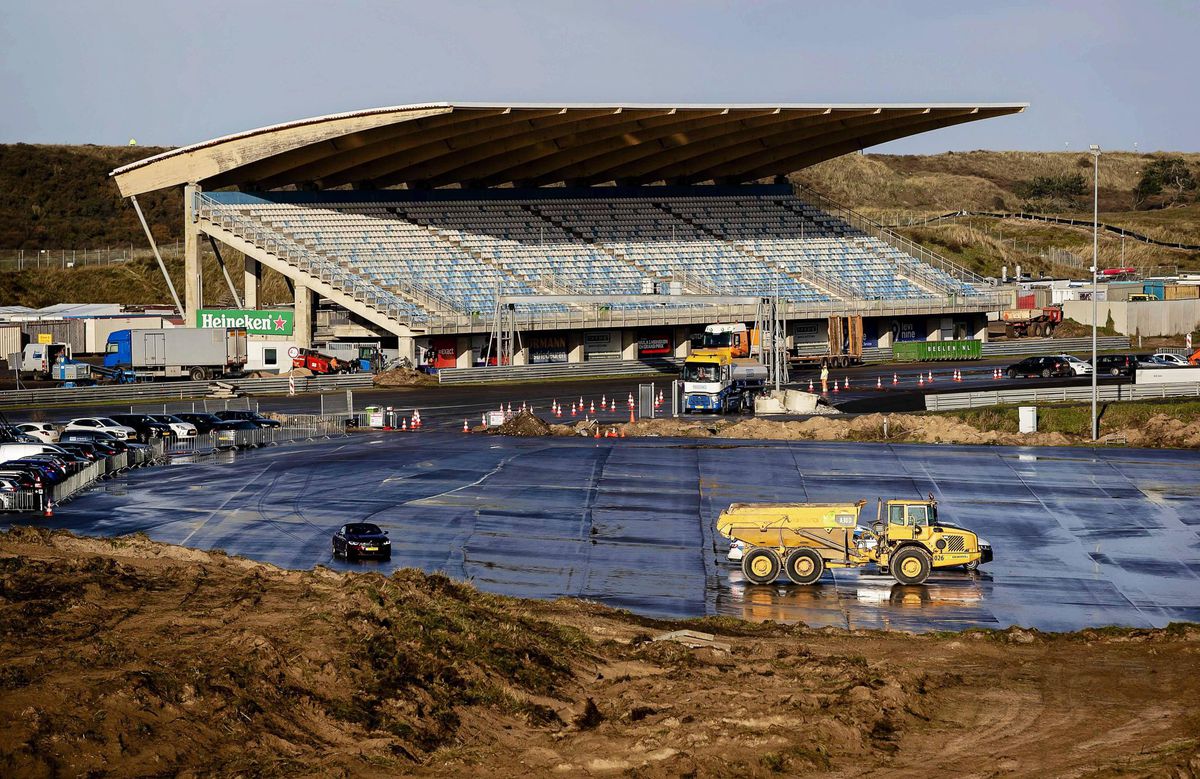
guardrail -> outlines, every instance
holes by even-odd
[[[938,395],[925,395],[926,410],[935,411],[984,407],[1000,405],[1063,402],[1091,400],[1091,386],[1077,387],[1061,387],[951,393]],[[1103,385],[1097,388],[1097,399],[1107,402],[1200,396],[1200,383],[1140,385],[1133,384]]]
[[[637,361],[629,360],[601,360],[579,363],[562,363],[516,366],[498,366],[439,370],[438,377],[441,384],[457,384],[546,380],[604,376],[608,377],[674,375],[678,373],[683,360],[679,358],[661,358],[661,359]]]
[[[172,382],[143,382],[134,384],[56,389],[11,390],[0,392],[0,408],[36,405],[165,399],[195,399],[207,396],[210,391],[210,381],[176,381]],[[296,393],[319,392],[357,388],[370,388],[373,377],[370,373],[327,376],[294,377]],[[289,376],[222,380],[234,385],[244,392],[269,394],[289,392]]]

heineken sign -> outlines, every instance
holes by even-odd
[[[249,334],[260,335],[293,335],[294,314],[290,311],[249,310],[241,309],[200,309],[197,313],[197,328],[245,328]]]

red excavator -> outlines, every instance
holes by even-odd
[[[293,358],[293,368],[304,368],[309,370],[315,375],[323,374],[346,373],[354,370],[354,366],[351,362],[327,355],[311,349],[299,349],[297,354]]]

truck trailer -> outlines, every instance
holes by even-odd
[[[243,374],[247,358],[247,330],[240,328],[164,328],[119,330],[109,334],[103,366],[109,369],[131,371],[139,377],[189,377],[196,381]]]

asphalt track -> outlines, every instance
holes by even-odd
[[[287,567],[386,570],[411,566],[471,581],[484,590],[534,598],[579,597],[654,616],[728,615],[854,628],[887,628],[920,631],[1017,625],[1057,631],[1104,625],[1162,626],[1174,621],[1200,621],[1200,453],[1163,450],[986,447],[655,439],[520,439],[433,432],[410,434],[372,432],[147,469],[104,484],[36,523],[96,536],[144,532],[154,539],[237,554]],[[719,511],[735,501],[843,501],[888,496],[915,498],[933,492],[944,518],[979,531],[995,548],[996,560],[977,574],[937,571],[923,587],[903,587],[873,572],[837,571],[813,587],[744,585],[736,568],[723,562],[727,543],[712,530]],[[340,524],[357,520],[373,520],[389,530],[395,547],[391,563],[347,563],[330,557],[329,538]]]

